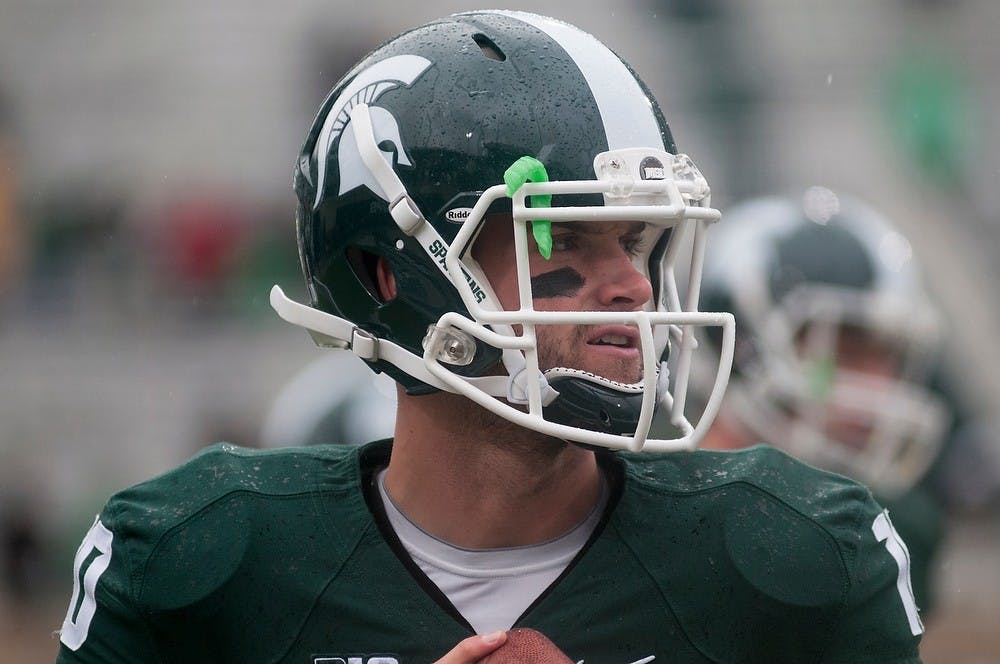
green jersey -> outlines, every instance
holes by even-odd
[[[60,662],[299,662],[309,664],[401,664],[433,662],[472,632],[467,622],[406,554],[385,520],[372,476],[389,462],[389,441],[358,448],[324,446],[262,451],[217,444],[168,474],[113,496],[84,540],[75,562],[75,591],[61,635]],[[575,559],[516,621],[543,632],[576,662],[618,664],[642,662],[917,662],[921,624],[910,592],[906,552],[885,513],[864,488],[848,479],[809,468],[774,449],[762,446],[740,451],[651,454],[598,453],[613,491],[601,523]]]

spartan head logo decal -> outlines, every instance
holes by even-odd
[[[325,186],[326,164],[332,144],[340,138],[337,151],[340,175],[339,196],[363,185],[388,202],[387,196],[362,161],[353,132],[344,132],[351,109],[359,103],[369,104],[373,130],[378,144],[388,141],[395,146],[399,164],[412,165],[401,141],[397,120],[389,111],[373,104],[385,92],[399,87],[412,85],[432,63],[424,57],[413,55],[400,55],[383,60],[362,71],[344,89],[331,107],[317,139],[314,151],[318,169],[314,207],[320,202]],[[381,151],[384,158],[392,165],[392,152]]]

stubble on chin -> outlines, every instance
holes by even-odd
[[[583,370],[608,379],[627,384],[634,384],[643,381],[642,361],[607,359],[598,366],[590,366],[580,359],[581,354],[578,349],[585,349],[587,345],[587,329],[583,326],[576,326],[570,335],[559,336],[554,331],[536,330],[539,361],[539,366],[542,371],[558,367]]]

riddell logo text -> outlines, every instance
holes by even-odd
[[[465,221],[472,213],[472,208],[454,208],[445,212],[445,219],[450,222],[461,223]]]

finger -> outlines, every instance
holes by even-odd
[[[498,648],[506,641],[507,635],[503,630],[469,637],[458,643],[454,648],[434,664],[473,664]]]

